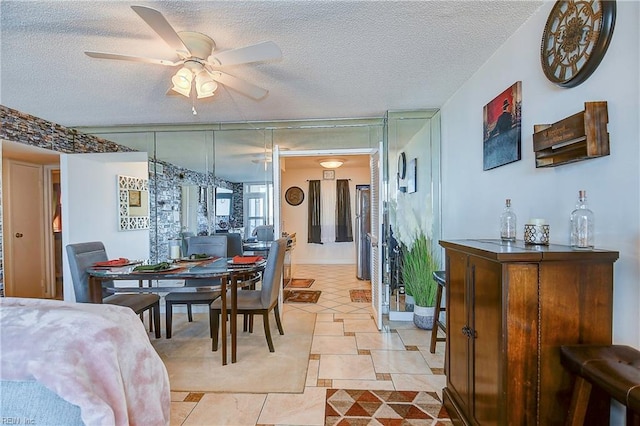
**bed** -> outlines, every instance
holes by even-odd
[[[72,303],[52,300],[17,298],[0,298],[0,417],[32,424],[140,425],[168,425],[170,420],[170,392],[168,375],[165,366],[151,344],[143,324],[130,308],[112,305]]]

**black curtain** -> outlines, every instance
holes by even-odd
[[[347,179],[337,179],[336,210],[336,242],[352,242],[353,240],[352,230],[351,209],[350,199],[349,180]]]
[[[309,197],[308,208],[308,243],[322,244],[321,237],[321,215],[320,204],[321,200],[320,185],[320,180],[309,180],[309,189],[308,193]]]

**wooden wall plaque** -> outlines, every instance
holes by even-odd
[[[585,110],[550,125],[534,125],[533,144],[536,161],[536,168],[543,167],[554,167],[560,165],[609,155],[609,135],[607,129],[608,118],[607,101],[597,101],[595,102],[585,102]]]

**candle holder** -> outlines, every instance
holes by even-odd
[[[524,227],[524,240],[525,244],[530,245],[549,245],[550,228],[548,224],[544,220],[540,219],[531,219]]]

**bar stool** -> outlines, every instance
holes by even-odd
[[[640,351],[626,345],[584,345],[560,346],[561,363],[569,371],[575,375],[575,383],[566,425],[583,425],[586,415],[592,386],[597,387],[622,404],[626,407],[626,426],[640,426]]]
[[[432,331],[430,347],[430,352],[435,354],[436,348],[436,342],[446,342],[446,314],[444,320],[441,320],[440,313],[446,311],[446,307],[442,307],[442,300],[443,290],[445,287],[445,271],[433,271],[433,279],[437,282],[438,286],[436,294],[434,318],[434,323]],[[443,331],[445,335],[445,337],[438,337],[438,333],[439,329]]]

